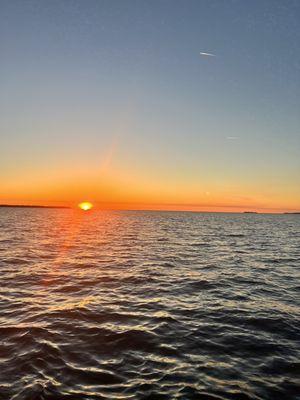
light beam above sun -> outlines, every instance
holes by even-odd
[[[78,204],[78,206],[80,209],[84,211],[88,211],[92,209],[93,208],[93,204],[89,202],[82,202]]]

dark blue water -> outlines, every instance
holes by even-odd
[[[300,215],[216,214],[158,212],[102,212],[80,213],[70,210],[0,208],[0,400],[154,399],[168,399],[264,399],[269,400],[300,399],[299,380],[300,373],[299,318]]]

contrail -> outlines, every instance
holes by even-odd
[[[216,55],[212,53],[202,52],[200,52],[200,55],[203,56],[212,57],[216,57]]]

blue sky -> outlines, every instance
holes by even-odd
[[[220,204],[231,205],[243,198],[258,207],[283,208],[300,206],[299,178],[300,166],[299,112],[300,86],[299,74],[300,60],[300,3],[296,1],[117,1],[19,1],[0,1],[0,49],[1,53],[0,78],[1,91],[0,178],[4,183],[2,200],[47,201],[47,185],[53,186],[51,179],[57,181],[57,170],[63,170],[66,182],[74,180],[74,173],[80,176],[80,165],[84,165],[85,176],[94,176],[94,170],[114,147],[110,168],[114,185],[129,185],[139,200],[144,184],[148,181],[152,191],[170,185],[170,190],[163,194],[163,201],[176,202],[176,190],[186,192],[177,200],[182,203],[202,203],[205,193],[214,193]],[[33,174],[42,189],[27,199],[23,181],[31,185]],[[214,53],[215,57],[200,56],[200,52]],[[134,177],[128,184],[123,175]],[[285,196],[290,200],[283,204]]]

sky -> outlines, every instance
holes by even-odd
[[[300,209],[300,77],[300,2],[296,0],[195,0],[35,0],[0,0],[0,203],[16,204],[71,205],[87,199],[104,208],[201,210],[206,211],[240,211],[249,210],[269,212],[296,211]]]

